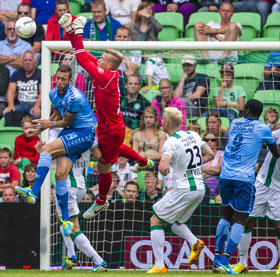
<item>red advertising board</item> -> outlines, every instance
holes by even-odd
[[[152,252],[150,237],[130,236],[125,236],[125,268],[136,269],[149,269],[154,263],[154,258]],[[253,238],[249,250],[248,263],[251,269],[268,270],[276,268],[278,264],[278,257],[277,242],[276,238],[263,238]],[[165,265],[170,269],[196,269],[196,265],[188,266],[187,264],[190,254],[190,248],[187,242],[178,237],[168,236],[166,238],[164,253],[164,257]],[[200,237],[205,243],[205,247],[201,253],[198,269],[203,270],[203,269],[207,270],[211,269],[214,257],[215,243],[215,237]],[[237,250],[233,255],[230,261],[232,265],[238,263],[237,254]]]

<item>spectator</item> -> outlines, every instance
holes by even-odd
[[[154,84],[156,85],[156,89],[158,89],[158,87],[160,80],[164,78],[169,79],[170,79],[169,73],[168,73],[166,65],[163,59],[161,58],[155,57],[152,57],[148,58],[145,64],[145,75],[147,79],[147,86],[142,89],[143,94],[144,93],[152,89],[152,85]]]
[[[210,85],[210,81],[207,75],[198,73],[196,73],[196,58],[192,55],[188,54],[183,57],[181,62],[182,64],[183,72],[180,80],[174,93],[175,96],[183,98],[185,102],[186,109],[186,113],[188,117],[201,116],[207,103]]]
[[[276,13],[280,12],[280,0],[276,0],[276,2],[272,7],[272,13]]]
[[[5,0],[0,0],[0,22],[4,22],[12,19],[16,19],[17,15],[17,6],[23,1],[21,0],[15,0],[11,1]]]
[[[72,69],[74,66],[77,67],[77,65],[75,61],[75,59],[73,59],[73,56],[70,51],[66,51],[62,53],[59,60],[59,65],[69,65]],[[74,86],[79,89],[84,93],[85,93],[86,80],[84,75],[83,74],[79,72],[75,72],[74,81],[72,81]],[[52,78],[51,88],[53,89],[56,85],[56,73]]]
[[[48,20],[47,25],[47,29],[45,37],[45,40],[49,41],[58,40],[70,40],[69,35],[67,35],[66,31],[62,28],[58,22],[58,21],[65,13],[69,13],[69,5],[68,1],[64,0],[57,0],[55,3],[55,11],[50,19]],[[72,15],[72,21],[77,18],[75,17],[77,16]]]
[[[120,191],[118,190],[120,179],[117,172],[113,172],[112,170],[112,182],[110,188],[110,189],[107,195],[107,199],[112,203],[116,201],[116,199],[120,199],[124,197],[124,186]]]
[[[123,202],[128,203],[135,203],[135,202],[139,195],[139,185],[136,183],[132,181],[128,181],[125,186],[124,193]]]
[[[154,5],[154,9],[155,13],[160,12],[176,12],[181,13],[184,17],[184,26],[188,25],[189,18],[191,14],[197,11],[197,10],[200,6],[199,1],[195,0],[180,0],[182,1],[174,0],[168,0],[166,1],[159,1],[163,3],[156,4]]]
[[[215,134],[211,133],[207,133],[204,137],[204,141],[209,145],[214,154],[215,155],[213,160],[204,164],[203,167],[203,175],[205,180],[205,184],[209,187],[211,196],[212,200],[213,198],[214,200],[219,193],[219,176],[221,171],[223,155],[223,151],[219,150],[219,143],[218,139]]]
[[[27,42],[26,42],[19,38],[15,30],[15,26],[16,20],[8,20],[5,26],[5,33],[7,37],[4,41],[0,41],[0,64],[4,65],[8,68],[10,72],[10,77],[17,69],[22,67],[22,55],[25,51],[30,50],[32,49],[31,44]]]
[[[159,200],[163,197],[162,192],[157,188],[158,184],[158,181],[156,176],[154,172],[146,172],[145,175],[145,191],[140,194],[140,199],[143,201],[157,202]]]
[[[127,51],[122,51],[123,56],[123,60],[119,68],[118,68],[120,75],[120,77],[124,78],[125,82],[128,76],[133,74],[137,72],[140,68],[142,56],[141,58],[141,51],[135,50],[129,50]],[[129,28],[122,26],[117,29],[115,37],[115,41],[129,41],[131,40]]]
[[[162,30],[162,26],[153,16],[154,14],[152,2],[144,1],[138,6],[136,16],[135,23],[130,26],[131,39],[134,41],[156,41],[158,38],[158,33]]]
[[[30,163],[26,165],[24,169],[23,176],[22,187],[32,187],[35,181],[36,172],[37,166],[35,163]]]
[[[124,191],[124,189],[126,182],[131,181],[137,182],[137,174],[132,172],[132,166],[129,164],[127,159],[123,157],[120,156],[117,163],[112,165],[111,170],[113,172],[117,175],[119,180],[117,190],[120,193]]]
[[[31,116],[33,118],[39,118],[41,114],[41,71],[36,66],[36,61],[34,53],[29,50],[23,53],[22,62],[23,68],[19,69],[12,75],[8,89],[7,94],[8,107],[3,111],[3,114],[7,113],[11,111],[19,111]],[[16,101],[20,103],[15,105]]]
[[[188,131],[193,131],[200,135],[201,135],[201,127],[199,123],[192,121],[191,120],[187,128]]]
[[[55,204],[56,203],[56,199],[55,196],[56,198],[55,193],[55,185],[53,184],[51,184],[50,195],[50,200],[51,204]]]
[[[156,96],[153,100],[151,105],[156,109],[158,117],[158,120],[160,124],[160,127],[162,127],[162,118],[163,112],[165,107],[176,107],[182,112],[183,116],[182,123],[179,129],[186,130],[186,112],[185,107],[184,100],[177,97],[173,96],[173,88],[171,83],[168,79],[164,78],[160,81],[159,85],[159,89],[161,93],[161,94]]]
[[[12,152],[7,148],[2,148],[0,151],[0,194],[2,194],[3,190],[7,187],[13,186],[12,187],[18,186],[20,182],[21,176],[19,169],[12,163]]]
[[[233,3],[233,7],[235,12],[252,12],[260,14],[261,18],[261,28],[262,26],[262,29],[265,24],[268,16],[270,12],[270,7],[271,9],[269,2],[271,1],[261,0],[244,0],[242,1],[238,1]]]
[[[5,203],[10,203],[17,202],[16,193],[14,187],[10,186],[8,187],[7,187],[3,190],[2,197],[2,202]]]
[[[272,51],[269,55],[266,63],[264,67],[263,76],[264,74],[264,80],[260,84],[256,91],[263,90],[280,90],[280,51]]]
[[[150,106],[150,104],[139,92],[139,91],[141,87],[140,81],[140,77],[136,74],[135,74],[128,76],[127,80],[125,88],[126,88],[126,95],[124,91],[123,93],[122,91],[120,100],[121,106],[121,111],[123,118],[124,118],[126,127],[130,128],[130,129],[134,130],[138,127],[140,122],[140,118],[144,111],[147,106]]]
[[[40,155],[37,151],[35,147],[36,143],[41,139],[37,136],[32,136],[30,133],[31,130],[33,130],[32,118],[29,116],[25,116],[21,121],[21,127],[23,131],[23,134],[18,136],[15,140],[14,155],[14,164],[18,166],[19,169],[24,170],[25,166],[31,162],[37,164],[39,159],[39,155]]]
[[[202,22],[195,23],[195,40],[198,41],[239,41],[242,33],[242,26],[238,23],[234,23],[230,21],[233,14],[233,5],[229,2],[223,2],[220,7],[219,12],[221,18],[221,22],[219,23],[211,21],[206,24]],[[219,61],[227,59],[231,61],[238,61],[238,55],[237,51],[230,51],[232,52],[224,51],[202,51],[201,54],[204,59],[214,59]]]
[[[56,0],[47,0],[49,1],[43,0],[30,0],[31,11],[32,17],[33,18],[40,22],[42,24],[47,24],[48,20],[51,18],[55,11],[55,6]]]
[[[35,19],[36,27],[36,31],[34,35],[32,37],[28,38],[20,38],[23,40],[30,43],[32,45],[32,49],[35,54],[36,60],[37,60],[37,64],[38,66],[41,62],[41,42],[44,40],[45,36],[45,32],[43,27],[41,23],[36,20]],[[31,17],[31,8],[29,4],[25,3],[22,3],[18,6],[17,11],[17,18],[25,17],[26,16]]]
[[[221,150],[224,150],[228,142],[229,132],[228,128],[222,126],[222,123],[218,113],[219,112],[211,111],[206,118],[206,128],[205,133],[213,133],[218,139],[218,144]]]
[[[91,190],[87,190],[87,191],[82,201],[83,202],[93,202],[95,197],[92,191]]]
[[[2,117],[4,109],[7,107],[7,99],[6,97],[7,91],[9,84],[10,78],[9,69],[3,65],[1,63],[0,66],[0,77],[1,75],[0,82],[0,120]]]
[[[128,29],[130,27],[129,26],[135,22],[136,13],[138,5],[141,4],[141,0],[105,0],[107,13],[109,14],[115,19],[121,23],[121,25],[125,25]]]
[[[88,21],[85,26],[84,29],[83,38],[93,41],[106,41],[108,40],[113,41],[115,37],[116,31],[121,26],[120,22],[116,20],[110,16],[106,16],[106,6],[103,0],[94,0],[91,4],[91,11],[93,15],[93,19]]]
[[[200,2],[202,7],[197,11],[200,12],[218,12],[219,10],[220,4],[224,1],[222,0],[204,0]]]
[[[157,171],[159,161],[161,157],[162,148],[163,144],[166,139],[166,133],[160,130],[159,123],[156,110],[150,106],[145,109],[145,112],[141,115],[141,119],[140,123],[139,130],[137,130],[133,136],[132,147],[135,151],[139,153],[139,155],[147,159],[153,160],[155,163],[155,170]]]
[[[264,117],[264,123],[270,127],[273,131],[277,129],[278,129],[279,125],[279,117],[278,110],[275,108],[267,108],[269,109],[265,110]]]
[[[220,71],[222,82],[219,88],[214,89],[214,96],[216,104],[217,109],[213,109],[209,111],[217,111],[221,117],[228,117],[230,121],[238,117],[241,110],[243,111],[246,94],[242,87],[233,85],[234,75],[234,69],[232,65],[224,64]],[[203,114],[203,116],[207,116],[209,112],[208,111]]]

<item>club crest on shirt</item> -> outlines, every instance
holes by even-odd
[[[66,107],[66,105],[65,101],[62,101],[62,106],[65,107]]]
[[[141,106],[140,103],[137,103],[134,105],[134,109],[139,110]]]
[[[102,68],[98,67],[98,71],[101,75],[102,73],[103,75],[104,71]]]

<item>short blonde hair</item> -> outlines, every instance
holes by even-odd
[[[172,126],[173,127],[179,127],[181,124],[183,116],[181,111],[178,108],[174,107],[167,107],[164,109],[164,113],[165,113],[167,118],[169,122]]]
[[[111,54],[110,61],[111,61],[113,65],[112,69],[115,70],[119,67],[122,62],[123,58],[123,55],[119,52],[113,49],[106,49],[105,52]]]

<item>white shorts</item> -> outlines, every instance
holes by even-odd
[[[260,182],[256,180],[255,184],[256,190],[255,196],[255,200],[252,212],[250,213],[249,217],[257,218],[258,217],[265,217],[273,221],[279,221],[280,223],[280,207],[279,203],[280,195],[280,191],[276,191],[269,188],[264,185]]]
[[[79,216],[80,212],[78,205],[78,201],[79,203],[84,197],[86,193],[86,189],[82,188],[71,187],[69,188],[68,189],[68,209],[69,217]],[[59,217],[61,218],[61,210],[58,204],[57,203],[57,198],[56,200],[56,210]]]
[[[183,189],[178,189],[174,188],[167,193],[166,193],[164,197],[152,206],[154,212],[157,217],[165,223],[172,224],[176,222],[181,224],[186,222],[191,216],[204,197],[205,191],[187,191]]]

